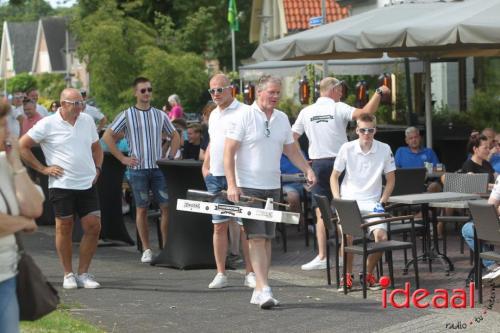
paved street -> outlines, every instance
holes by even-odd
[[[305,247],[302,233],[298,234],[296,227],[288,226],[289,236],[288,252],[284,253],[280,243],[275,242],[271,281],[274,293],[283,305],[274,310],[264,311],[249,303],[251,290],[243,286],[244,270],[228,271],[231,287],[220,290],[210,290],[206,287],[215,274],[215,270],[181,270],[149,266],[139,262],[140,257],[135,247],[117,246],[100,246],[92,265],[92,271],[104,287],[98,290],[62,290],[62,275],[53,244],[53,227],[42,226],[36,234],[27,237],[26,245],[49,279],[59,290],[64,303],[72,305],[74,315],[85,319],[109,332],[404,332],[449,332],[455,330],[446,328],[447,324],[461,325],[468,324],[466,332],[500,332],[499,302],[497,300],[494,309],[483,315],[483,320],[470,326],[470,321],[483,312],[481,308],[456,310],[430,309],[383,309],[381,305],[382,291],[370,292],[367,300],[363,300],[359,289],[346,296],[327,285],[324,271],[302,272],[299,267],[314,256],[313,249]],[[448,289],[464,287],[464,280],[470,267],[467,256],[458,254],[458,237],[451,236],[448,244],[451,257],[458,268],[447,278],[438,263],[434,263],[434,273],[430,274],[425,264],[420,265],[422,286],[432,290],[439,287]],[[401,269],[396,269],[396,287],[402,287],[405,281],[413,282],[412,270],[407,278],[401,276]],[[395,267],[402,267],[402,259],[399,254],[395,256]],[[133,231],[133,224],[129,222],[127,226]],[[485,290],[486,299],[491,291]],[[360,271],[357,265],[355,272]]]

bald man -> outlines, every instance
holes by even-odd
[[[88,272],[91,261],[96,249],[101,227],[100,220],[100,208],[95,184],[100,174],[103,160],[103,155],[93,119],[89,115],[82,113],[85,104],[79,91],[72,88],[65,88],[60,95],[61,108],[53,116],[44,118],[34,125],[20,140],[20,149],[22,158],[31,168],[49,177],[49,198],[53,205],[56,217],[56,249],[64,270],[63,288],[67,289],[84,288],[99,288],[100,284]],[[75,215],[79,215],[84,233],[80,245],[79,264],[77,274],[73,273],[72,262],[72,232]],[[39,143],[46,158],[47,165],[43,165],[32,153],[30,148]]]

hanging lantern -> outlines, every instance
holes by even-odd
[[[299,99],[301,104],[309,104],[310,95],[310,91],[308,79],[305,75],[299,82]]]
[[[248,82],[244,87],[244,103],[250,105],[254,102],[255,98],[255,87],[252,83]]]
[[[240,88],[237,80],[233,80],[231,84],[231,89],[232,97],[235,98],[240,92]]]
[[[356,91],[356,95],[355,106],[357,108],[363,108],[368,102],[369,97],[368,93],[368,89],[367,82],[364,80],[360,80],[362,81],[358,81],[355,87]]]
[[[389,88],[390,89],[392,89],[392,82],[391,75],[387,73],[382,73],[378,78],[377,84],[378,82],[378,87],[385,86]],[[392,96],[389,94],[385,94],[381,96],[381,99],[380,104],[387,105],[391,105],[392,103]]]

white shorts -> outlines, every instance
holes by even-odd
[[[361,201],[357,200],[358,206],[360,210],[362,216],[370,214],[374,214],[374,208],[377,203],[378,202],[370,201]],[[387,233],[387,224],[385,223],[381,223],[383,224],[380,224],[368,227],[368,231],[367,232],[370,236],[372,232],[377,229],[381,229],[386,231]],[[373,218],[365,219],[365,222],[371,222],[380,220],[384,219],[381,217],[377,217]]]

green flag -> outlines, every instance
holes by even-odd
[[[236,5],[236,0],[229,0],[228,11],[227,19],[231,30],[235,31],[239,31],[239,24],[238,13]]]

